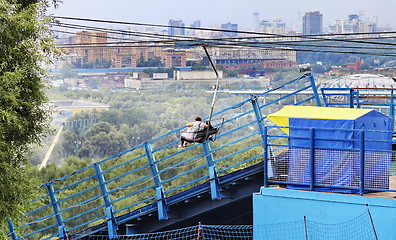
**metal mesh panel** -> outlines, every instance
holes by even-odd
[[[356,189],[360,187],[360,151],[349,150],[315,149],[314,154],[314,177],[315,185],[319,185],[322,187],[344,187]],[[270,155],[269,161],[270,161],[274,175],[270,180],[274,181],[291,183],[300,184],[307,186],[311,180],[311,168],[310,164],[311,152],[310,148],[289,147]],[[364,188],[383,190],[392,189],[390,186],[389,175],[396,173],[396,164],[391,162],[392,152],[366,151],[364,158],[365,165],[364,168]]]
[[[270,153],[269,161],[272,167],[273,173],[273,177],[269,180],[276,181],[286,182],[288,177],[288,171],[290,159],[290,151],[286,148],[279,151],[275,154],[272,150]]]
[[[309,165],[310,153],[308,148],[291,148],[289,149],[290,153],[290,161],[288,175],[288,182],[299,183],[309,183],[310,181],[310,173],[309,169],[310,169]]]
[[[364,179],[365,188],[384,189],[389,189],[389,183],[390,165],[392,153],[390,152],[382,152],[367,151],[365,154],[365,165],[364,167],[365,171],[364,176],[365,174],[365,181]]]
[[[359,187],[359,152],[355,151],[321,149],[315,149],[315,183],[328,186],[340,186],[355,187]]]

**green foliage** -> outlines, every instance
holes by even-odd
[[[60,143],[57,147],[61,157],[66,158],[70,156],[75,156],[101,159],[112,155],[149,140],[160,136],[172,130],[183,126],[188,122],[192,121],[197,115],[204,117],[209,114],[212,94],[201,91],[194,92],[178,91],[122,91],[101,93],[97,91],[87,90],[81,91],[68,91],[63,94],[78,99],[94,100],[100,102],[108,104],[111,109],[104,111],[85,111],[75,114],[68,120],[74,127],[77,122],[79,126],[67,129],[62,133]],[[215,108],[220,109],[228,107],[233,103],[237,103],[241,101],[241,97],[220,93],[217,99]],[[104,150],[98,150],[101,148],[107,148]],[[112,144],[105,141],[112,141]],[[161,139],[160,141],[169,141]]]
[[[274,74],[273,83],[272,85],[277,86],[279,86],[288,82],[296,78],[301,76],[301,74],[296,72],[296,71],[291,70],[289,71],[278,71],[278,72]],[[293,85],[292,88],[297,89],[301,87],[302,86],[297,86]],[[299,84],[300,82],[296,83]]]
[[[149,58],[146,62],[142,57],[137,64],[137,67],[164,67],[164,65],[161,61],[161,58],[159,57],[153,57],[155,58]]]
[[[44,137],[48,130],[49,111],[43,107],[47,99],[44,91],[47,77],[43,68],[41,67],[43,63],[49,63],[49,58],[61,53],[55,47],[51,39],[47,23],[49,19],[43,18],[46,7],[41,5],[50,5],[49,1],[0,0],[0,79],[0,164],[0,187],[0,212],[1,224],[7,218],[15,218],[21,215],[23,209],[23,205],[33,192],[30,182],[25,173],[26,155],[33,144],[39,144]],[[57,4],[55,0],[50,2]]]
[[[103,69],[110,68],[111,66],[111,61],[103,59],[97,59],[93,62],[80,62],[82,61],[77,62],[73,62],[72,65],[74,68],[87,69]]]
[[[74,72],[72,72],[73,65],[69,63],[65,63],[62,67],[60,71],[60,79],[69,78],[73,78],[78,77],[78,74]]]

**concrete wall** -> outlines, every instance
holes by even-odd
[[[201,79],[216,79],[216,75],[214,71],[175,71],[174,78],[178,80],[182,80]],[[219,77],[221,80],[223,77],[223,73],[222,71],[218,71]]]
[[[153,73],[153,79],[167,79],[168,77],[168,73]]]
[[[367,211],[367,204],[370,211],[378,238],[382,240],[391,239],[396,239],[396,199],[381,198],[342,194],[303,191],[295,190],[267,188],[262,188],[259,193],[253,195],[253,217],[254,239],[262,239],[263,233],[257,229],[264,229],[264,225],[272,224],[287,223],[295,221],[303,221],[305,215],[307,220],[324,224],[340,224],[356,218]],[[330,235],[329,237],[320,239],[332,239]]]

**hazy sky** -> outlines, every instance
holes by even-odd
[[[226,22],[236,23],[239,25],[239,29],[252,30],[253,22],[253,12],[258,12],[260,15],[260,20],[271,20],[274,18],[282,18],[287,25],[287,28],[291,29],[299,24],[305,12],[320,11],[323,15],[324,29],[336,19],[346,20],[348,15],[364,13],[364,18],[378,23],[378,27],[385,27],[389,26],[395,28],[396,22],[394,18],[396,7],[396,0],[278,0],[198,0],[194,1],[178,0],[64,0],[58,9],[49,12],[59,16],[66,16],[135,22],[161,24],[167,24],[169,19],[182,20],[188,27],[194,20],[201,20],[201,27],[214,27]]]

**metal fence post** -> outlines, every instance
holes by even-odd
[[[221,188],[217,173],[216,167],[214,161],[213,155],[211,151],[209,143],[206,141],[202,144],[208,166],[209,174],[209,179],[211,192],[211,196],[212,200],[222,199],[221,191]]]
[[[60,239],[64,239],[67,237],[67,233],[66,229],[61,212],[56,195],[53,187],[52,182],[47,182],[45,185],[47,188],[52,206],[53,208],[57,223],[58,227],[59,240]]]
[[[18,240],[18,237],[16,233],[14,223],[12,219],[9,219],[7,224],[8,226],[9,231],[9,235],[10,235],[12,240]]]
[[[362,195],[363,195],[364,191],[364,181],[365,176],[364,172],[365,168],[365,146],[364,141],[365,135],[363,130],[361,131],[360,144],[360,150],[359,154],[360,162],[359,175],[360,183],[359,194]]]
[[[391,90],[390,108],[389,112],[390,112],[389,116],[390,115],[392,120],[391,125],[392,132],[394,129],[394,124],[395,118],[394,114],[395,116],[394,109],[394,92],[395,91]]]
[[[354,101],[355,91],[352,89],[350,89],[349,97],[350,107],[350,108],[354,108]]]
[[[152,174],[156,189],[157,207],[159,220],[165,220],[169,219],[168,213],[168,209],[162,184],[162,183],[158,170],[157,166],[155,162],[155,158],[152,151],[152,146],[150,143],[146,142],[145,141],[144,145],[147,156]]]
[[[268,158],[269,152],[268,141],[267,143],[268,135],[268,129],[265,125],[264,130],[263,137],[264,143],[264,165],[263,163],[264,169],[264,187],[268,187],[268,163],[269,159]]]
[[[310,78],[309,79],[310,83],[312,88],[312,90],[314,94],[317,106],[321,107],[322,105],[321,101],[320,100],[319,94],[317,89],[316,86],[313,76],[313,75],[314,74],[310,73],[306,75]]]
[[[96,162],[95,164],[94,162],[94,167],[99,184],[100,189],[105,203],[106,209],[107,223],[108,231],[108,235],[110,239],[113,239],[117,237],[117,233],[118,227],[116,221],[116,216],[115,216],[112,204],[108,191],[104,177],[100,164]]]
[[[314,132],[314,128],[310,128],[310,159],[309,163],[310,171],[310,191],[313,191],[315,186],[315,145],[314,136],[315,138]]]
[[[256,96],[252,96],[250,101],[252,104],[258,125],[260,133],[263,143],[264,157],[263,162],[264,160],[264,186],[268,186],[268,157],[269,151],[268,153],[267,136],[267,130],[263,121],[263,118],[259,104],[257,100],[259,98]]]

